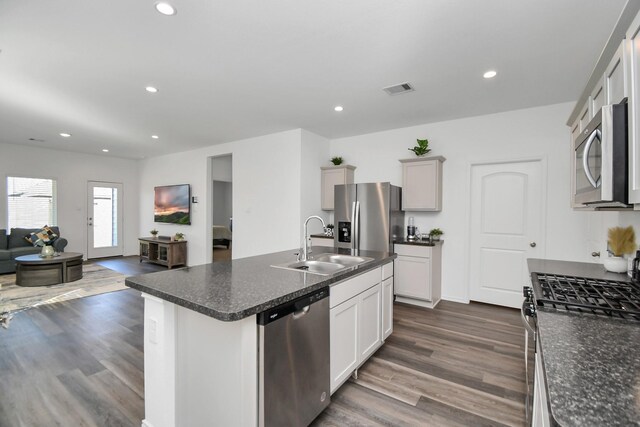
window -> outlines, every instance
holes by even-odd
[[[56,181],[51,179],[30,178],[18,177],[7,177],[8,215],[8,228],[37,228],[46,225],[52,226],[57,225],[56,192]]]

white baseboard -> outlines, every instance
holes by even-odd
[[[416,299],[398,296],[397,295],[395,301],[398,302],[409,304],[422,307],[429,308],[433,308],[437,305],[440,300],[434,302]]]
[[[143,421],[142,419],[141,427],[153,427],[153,426],[150,422],[145,419]]]
[[[448,301],[460,303],[469,304],[471,300],[467,299],[454,297],[446,296],[442,296],[442,299]]]

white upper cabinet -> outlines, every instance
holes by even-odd
[[[604,75],[605,104],[607,105],[620,103],[624,98],[628,96],[625,61],[625,51],[626,41],[623,40],[607,68]]]
[[[590,97],[590,101],[591,105],[590,111],[591,113],[589,119],[593,118],[597,112],[601,110],[602,106],[605,105],[605,94],[604,87],[602,79],[592,93]]]
[[[403,174],[402,209],[405,211],[440,211],[442,208],[442,164],[446,159],[441,156],[406,159],[399,160],[402,164]]]
[[[628,105],[629,143],[629,203],[640,203],[640,14],[636,16],[626,34],[625,52],[626,66],[626,85],[629,101]]]
[[[349,165],[341,165],[337,166],[333,166],[321,167],[321,210],[334,210],[334,189],[335,185],[351,184],[354,183],[354,174],[355,166]]]
[[[591,100],[589,98],[589,101],[580,114],[579,117],[580,130],[582,130],[586,128],[591,118],[589,104],[591,104]]]

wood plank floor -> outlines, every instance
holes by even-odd
[[[387,342],[359,371],[358,380],[350,379],[332,398],[332,403],[313,424],[319,426],[370,425],[496,426],[524,424],[524,397],[523,334],[517,311],[483,304],[462,304],[441,302],[434,311],[401,304],[395,305],[394,332]],[[0,328],[0,426],[139,426],[144,414],[143,335],[143,302],[137,291],[125,290],[37,308],[18,314],[7,331]],[[129,275],[149,271],[133,257],[110,260],[107,266]]]

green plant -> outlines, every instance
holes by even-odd
[[[409,148],[408,150],[413,152],[418,156],[422,156],[430,152],[431,151],[428,147],[429,141],[428,143],[428,139],[417,139],[417,144],[414,148]]]
[[[442,230],[438,228],[435,228],[431,230],[429,234],[432,236],[436,236],[434,237],[440,236],[445,233]]]
[[[636,250],[635,233],[633,227],[631,226],[625,228],[621,227],[608,228],[608,244],[610,252],[615,256],[620,256],[632,253]]]
[[[185,234],[177,232],[179,233],[175,233],[174,238],[174,239],[178,241],[183,240],[184,236],[184,235]]]
[[[150,233],[152,236],[156,236],[158,234],[158,230],[154,229],[153,228],[150,232]]]
[[[343,163],[343,158],[338,156],[331,158],[331,162],[335,165],[339,165]]]

